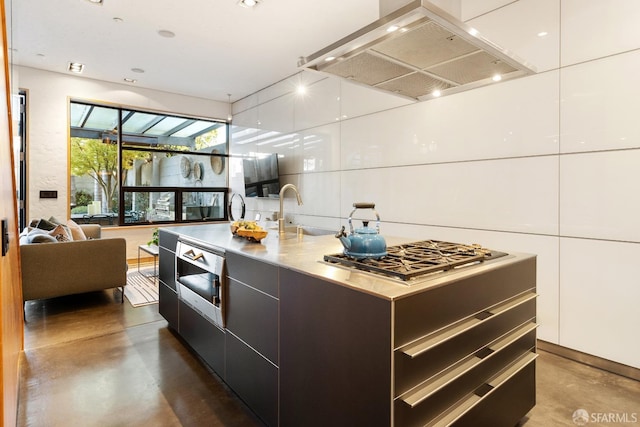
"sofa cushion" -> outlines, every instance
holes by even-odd
[[[85,234],[83,230],[77,223],[72,220],[69,220],[67,224],[69,230],[74,241],[79,240],[87,240],[87,236]]]
[[[63,242],[70,241],[72,240],[71,236],[68,232],[63,225],[59,224],[53,230],[49,231],[49,235],[54,237],[58,242]]]
[[[76,235],[77,234],[78,234],[78,238],[77,240],[86,240],[86,235],[85,238],[81,238],[80,234],[79,233],[74,234],[71,225],[60,220],[54,216],[51,216],[48,220],[49,222],[54,224],[57,225],[61,225],[65,230],[69,238],[69,240],[76,240]],[[71,220],[68,222],[72,222]]]

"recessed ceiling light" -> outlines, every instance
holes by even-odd
[[[494,81],[497,82],[502,80],[502,76],[498,74],[497,74],[492,77],[493,82]]]
[[[432,92],[432,96],[436,97],[440,97],[441,95],[441,91],[436,89]]]
[[[84,64],[73,62],[69,62],[68,65],[68,71],[75,73],[82,73],[84,69]]]
[[[87,0],[91,3],[101,5],[103,4],[103,0]]]
[[[399,29],[399,27],[395,25],[390,25],[392,26],[388,27],[386,31],[389,32],[393,32]]]
[[[126,78],[123,79],[123,80],[128,83],[136,83],[137,81],[136,79]]]
[[[144,73],[145,71],[144,69],[138,68],[131,68],[131,71],[137,73]]]
[[[325,62],[330,62],[336,59],[335,58],[334,56],[330,56],[326,58],[325,57]]]
[[[158,33],[161,36],[167,38],[171,38],[175,37],[175,33],[171,32],[173,31],[165,30],[159,30]]]
[[[122,18],[118,17],[114,17],[113,20],[116,23],[122,23],[124,20]]]
[[[536,35],[539,37],[544,37],[548,35],[548,32],[544,31],[540,32]]]
[[[241,0],[236,3],[240,6],[247,8],[253,8],[258,5],[258,3],[261,1],[257,0]]]

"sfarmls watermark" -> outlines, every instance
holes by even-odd
[[[592,423],[600,425],[603,423],[612,423],[610,424],[619,423],[619,424],[626,423],[637,423],[639,419],[637,413],[596,412],[589,413],[586,409],[579,409],[574,412],[572,418],[574,423],[579,426],[583,426]]]

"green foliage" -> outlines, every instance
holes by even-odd
[[[93,201],[93,195],[85,191],[81,190],[78,191],[74,193],[75,201],[76,206],[86,206]]]
[[[116,143],[105,143],[101,140],[72,137],[70,146],[71,160],[71,174],[77,176],[83,176],[87,175],[96,181],[106,196],[107,205],[105,208],[107,212],[117,212],[118,188],[118,147]],[[133,152],[123,151],[123,157],[122,161],[124,174],[133,167],[133,160],[147,154]]]
[[[88,212],[88,208],[85,204],[84,206],[77,206],[71,209],[71,213],[74,214],[87,214]]]
[[[78,176],[82,176],[87,175],[92,177],[99,185],[106,195],[107,205],[107,211],[111,211],[111,201],[116,193],[117,189],[118,164],[117,157],[117,145],[111,144],[104,144],[101,140],[93,139],[74,138],[71,138],[71,174]]]
[[[152,239],[146,243],[148,244],[146,245],[152,245],[152,244],[157,246],[159,242],[159,235],[158,228],[154,228],[152,234]]]
[[[218,129],[214,129],[204,134],[200,135],[195,138],[194,144],[196,150],[201,150],[208,147],[212,146],[217,141],[218,133]]]

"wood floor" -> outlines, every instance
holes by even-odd
[[[121,305],[119,291],[110,290],[48,300],[28,302],[26,306],[25,349],[21,359],[21,369],[18,426],[243,426],[261,426],[260,422],[217,376],[205,368],[177,336],[168,329],[164,320],[158,313],[158,304],[134,308],[126,301]],[[541,351],[537,364],[537,405],[520,423],[527,427],[575,426],[571,415],[578,409],[585,409],[590,413],[619,414],[634,422],[625,425],[640,425],[640,383],[636,381],[593,368]],[[596,425],[622,425],[604,422]]]

